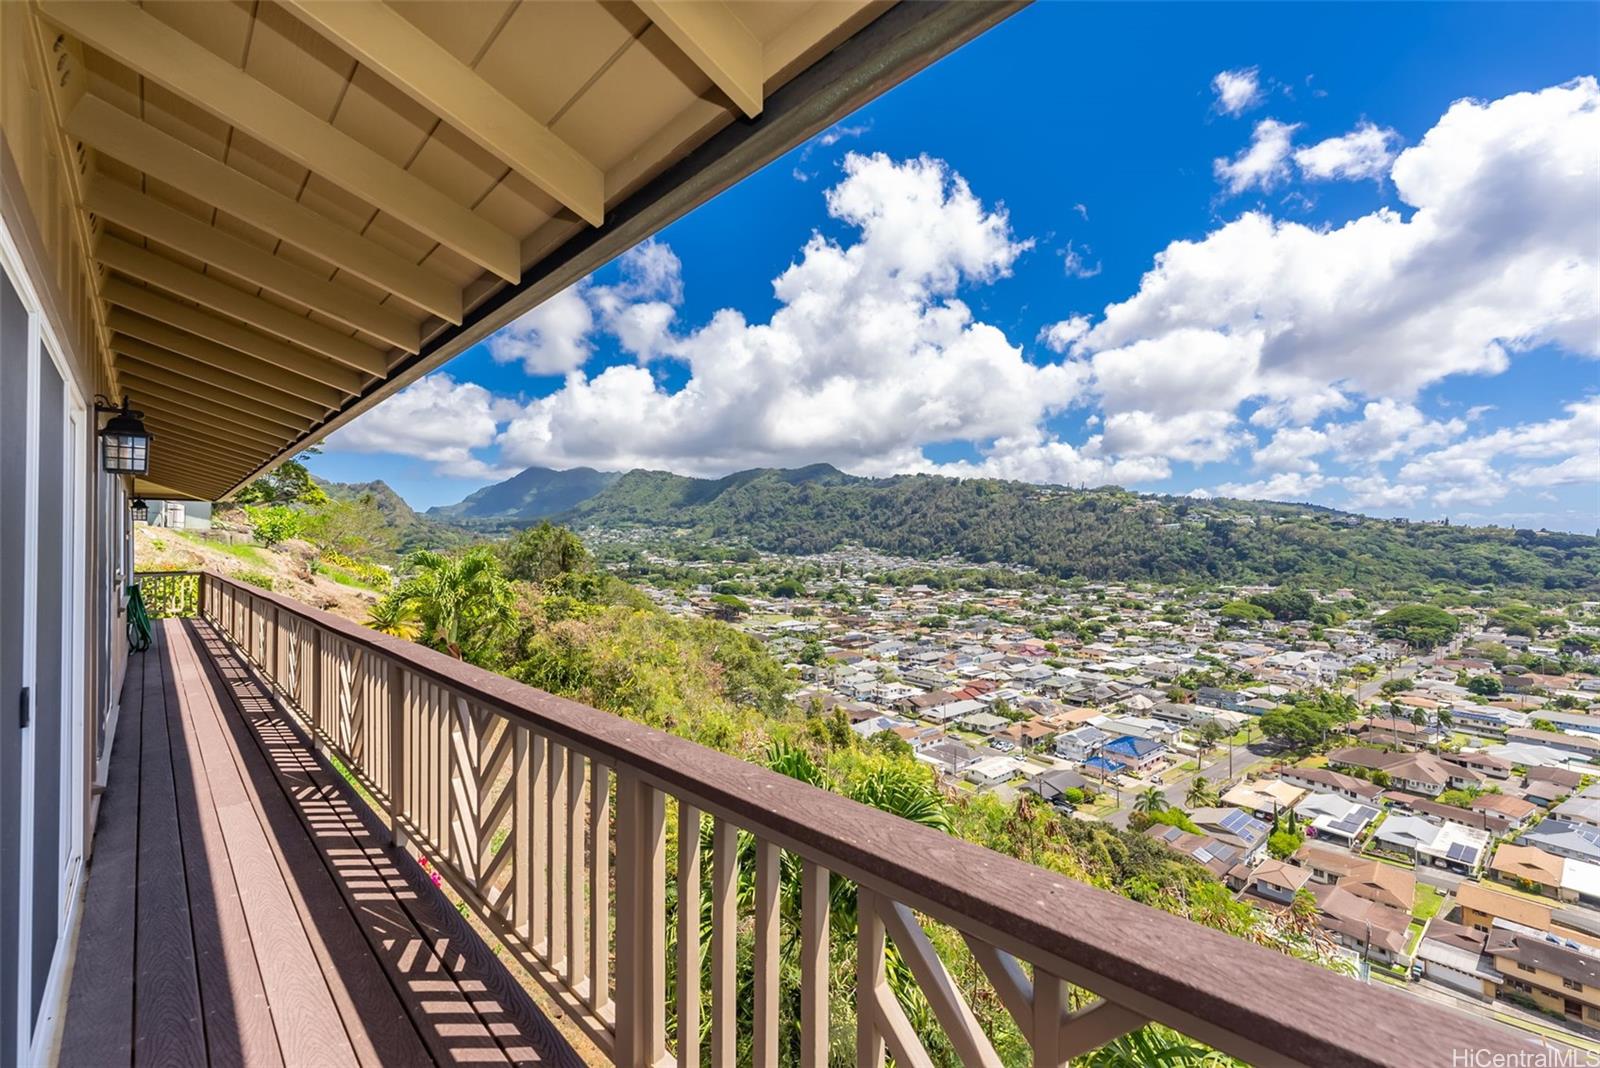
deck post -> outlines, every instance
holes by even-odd
[[[406,763],[404,719],[405,707],[405,688],[404,667],[398,659],[389,659],[388,664],[388,682],[387,751],[389,759],[387,801],[391,845],[398,849],[405,849],[407,842],[400,822],[407,803],[405,793]]]

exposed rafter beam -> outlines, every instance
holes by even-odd
[[[256,403],[244,396],[159,368],[122,360],[118,365],[119,375],[127,390],[137,399],[143,397],[182,397],[202,405],[216,408],[218,419],[228,419],[239,413],[248,414],[293,431],[303,431],[309,420]]]
[[[247,440],[272,442],[281,445],[292,439],[296,429],[274,424],[247,412],[209,406],[189,395],[163,390],[155,390],[148,395],[154,398],[149,407],[160,411],[179,421],[200,427],[223,428],[228,434]]]
[[[231,349],[120,308],[113,308],[107,315],[107,327],[113,331],[154,345],[205,364],[223,369],[240,377],[331,408],[337,408],[348,394],[344,391],[321,385],[277,366],[242,355]]]
[[[195,435],[214,438],[230,448],[249,448],[255,444],[281,449],[292,433],[284,427],[273,427],[268,430],[257,430],[233,419],[218,419],[215,412],[200,414],[175,406],[163,395],[159,402],[144,409],[144,420],[154,419],[164,425],[173,425]]]
[[[591,225],[602,225],[604,212],[604,176],[601,170],[383,0],[285,0],[285,5],[302,20],[567,207]]]
[[[322,406],[285,392],[267,387],[242,376],[122,334],[112,334],[111,348],[139,366],[186,376],[228,391],[259,405],[297,416],[310,423],[321,419],[327,412]]]
[[[255,463],[276,451],[274,446],[250,445],[200,430],[147,413],[145,419],[153,440],[179,441],[207,450],[208,454],[228,463]]]
[[[637,0],[637,5],[667,37],[751,119],[763,110],[765,73],[763,44],[742,24],[723,0]]]
[[[246,449],[203,436],[190,433],[183,428],[170,425],[151,425],[152,442],[159,441],[177,454],[177,450],[188,449],[198,456],[206,457],[223,469],[249,468],[271,454],[275,450],[267,449]]]
[[[152,451],[150,465],[153,475],[165,471],[177,471],[190,481],[203,480],[208,488],[215,490],[218,483],[231,477],[236,465],[220,462],[204,451],[185,446],[180,442],[167,443],[163,440],[157,447],[161,452]],[[167,478],[157,478],[158,481],[167,482]]]
[[[140,480],[152,486],[164,486],[168,492],[197,500],[208,501],[220,500],[226,489],[216,481],[215,476],[200,476],[156,464],[152,466],[151,477]],[[145,495],[155,497],[157,493],[146,490]]]
[[[110,277],[103,287],[102,296],[110,305],[135,312],[293,373],[327,385],[346,393],[356,392],[364,380],[359,374],[319,356],[255,332],[234,322],[168,298],[159,291],[134,285],[118,277]]]
[[[355,291],[279,257],[124,184],[99,175],[87,187],[84,206],[88,210],[208,264],[333,318],[413,354],[420,349],[419,325],[390,308],[381,307]]]
[[[462,295],[454,285],[193,147],[97,97],[86,95],[66,118],[66,131],[102,152],[311,253],[420,309],[459,326],[463,311]]]
[[[256,327],[374,377],[383,377],[388,365],[383,353],[372,347],[254,295],[113,236],[103,233],[96,245],[97,257],[107,266]]]
[[[42,0],[40,12],[65,31],[420,231],[510,282],[518,281],[521,266],[517,239],[453,199],[127,0]]]

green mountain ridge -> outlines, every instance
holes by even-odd
[[[535,520],[559,513],[578,505],[604,490],[621,476],[614,472],[602,472],[586,467],[564,470],[530,467],[509,479],[477,490],[457,504],[430,508],[425,514],[429,517],[469,526],[500,526],[511,520]]]
[[[357,502],[369,497],[385,523],[394,532],[395,548],[401,555],[419,548],[445,549],[464,543],[468,538],[467,534],[454,525],[425,514],[419,514],[391,487],[381,479],[362,483],[339,483],[316,478],[315,482],[335,501]]]
[[[546,519],[578,528],[646,527],[711,541],[744,543],[766,551],[812,554],[851,544],[910,557],[958,556],[975,563],[1022,564],[1059,577],[1170,582],[1280,582],[1402,590],[1441,585],[1515,590],[1527,594],[1584,591],[1600,595],[1600,540],[1586,535],[1374,519],[1317,505],[1143,495],[1119,488],[1075,489],[1009,481],[921,475],[863,478],[818,463],[801,469],[753,469],[710,480],[642,469],[611,476],[585,469],[562,473],[535,468],[471,496],[473,526],[514,528]],[[599,487],[557,509],[561,497],[591,486]],[[520,487],[549,485],[562,492],[528,494]],[[449,508],[428,512],[461,515]],[[501,500],[511,506],[490,511]]]

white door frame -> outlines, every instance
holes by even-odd
[[[36,887],[33,876],[36,764],[39,718],[35,707],[21,741],[18,854],[18,881],[16,1050],[0,1052],[14,1064],[36,1064],[47,1056],[60,1016],[61,984],[76,925],[85,847],[83,812],[86,635],[84,593],[87,508],[88,435],[92,422],[87,404],[46,316],[40,295],[4,220],[0,220],[0,263],[29,312],[24,494],[20,511],[24,532],[22,683],[37,702],[38,598],[38,524],[35,520],[39,501],[42,360],[48,357],[63,382],[62,434],[67,435],[63,451],[64,505],[61,535],[69,540],[62,561],[66,570],[62,619],[61,811],[59,865],[47,891],[57,893],[57,944],[41,1000],[37,1025],[33,1017],[32,993],[36,979],[32,963],[33,907]]]

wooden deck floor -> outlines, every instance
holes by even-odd
[[[66,1067],[251,1065],[580,1064],[581,1060],[412,859],[386,845],[380,822],[317,754],[222,637],[202,620],[163,620],[151,649],[130,659],[107,789],[102,802],[59,1062]]]

